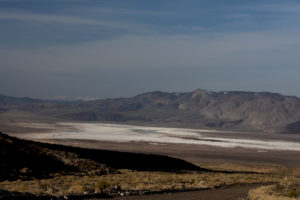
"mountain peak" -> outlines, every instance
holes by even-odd
[[[211,93],[213,93],[207,90],[201,89],[197,89],[193,91],[192,94],[192,98],[195,98],[199,96],[210,96]]]

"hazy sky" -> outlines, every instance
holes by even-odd
[[[191,91],[198,88],[216,91],[227,90],[268,91],[300,96],[300,1],[278,0],[253,0],[249,1],[235,0],[108,0],[104,1],[78,0],[0,0],[0,94],[16,96],[47,97],[65,96],[78,97],[95,97],[99,98],[131,96],[139,93],[156,90],[169,91]]]

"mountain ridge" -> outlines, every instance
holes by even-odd
[[[228,91],[214,92],[201,89],[197,89],[192,92],[181,92],[183,93],[155,91],[139,94],[135,96],[127,98],[103,99],[81,102],[62,102],[42,100],[26,98],[15,98],[11,99],[6,96],[0,96],[0,114],[7,112],[12,109],[18,109],[49,116],[62,120],[91,121],[126,123],[134,123],[151,124],[167,126],[187,127],[254,131],[271,132],[296,133],[300,133],[300,98],[293,96],[285,96],[278,93],[264,92],[232,91]]]

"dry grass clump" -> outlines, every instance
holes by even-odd
[[[154,191],[169,190],[193,189],[216,188],[224,186],[231,185],[239,183],[262,183],[277,182],[278,177],[270,175],[256,174],[245,174],[241,173],[237,174],[215,173],[207,173],[191,172],[181,173],[153,172],[137,172],[126,170],[122,170],[122,173],[117,175],[104,175],[102,179],[106,180],[114,185],[118,184],[122,189],[129,190],[141,190],[141,189]]]
[[[274,166],[254,165],[248,164],[232,163],[201,163],[198,165],[204,168],[218,171],[224,171],[241,172],[245,172],[264,173],[274,173],[278,171],[279,167],[280,166]]]
[[[103,192],[111,187],[111,186],[110,182],[109,182],[105,180],[100,179],[95,185],[95,193],[99,193]]]
[[[300,176],[300,167],[285,166],[273,165],[264,165],[250,164],[230,163],[202,163],[198,165],[204,168],[218,171],[222,171],[243,172],[248,172],[261,173],[276,174],[286,176]]]
[[[300,188],[299,181],[297,178],[293,178],[289,177],[291,178],[286,178],[282,181],[274,185],[260,187],[249,191],[249,196],[250,200],[288,200],[295,199],[300,200]]]

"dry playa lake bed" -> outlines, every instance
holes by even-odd
[[[94,123],[79,123],[67,122],[65,123],[50,124],[44,123],[33,123],[19,124],[19,126],[34,128],[41,128],[48,129],[48,131],[35,133],[18,134],[18,136],[29,139],[52,140],[88,140],[125,143],[132,142],[146,142],[153,145],[174,144],[180,144],[203,145],[227,148],[234,148],[239,147],[249,149],[257,149],[259,153],[269,150],[296,151],[300,151],[300,141],[281,140],[275,137],[275,139],[263,138],[255,138],[255,134],[252,138],[238,137],[237,135],[243,136],[244,133],[241,133],[226,131],[208,130],[196,129],[176,128],[152,127],[129,125]]]

